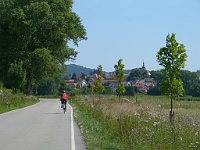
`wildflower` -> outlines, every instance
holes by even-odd
[[[191,147],[189,148],[193,147],[194,143],[190,143],[189,147]]]
[[[198,136],[198,132],[197,133],[196,131],[195,136]]]
[[[160,122],[154,122],[153,126],[156,127],[160,125]]]
[[[193,148],[191,147],[196,148],[197,148],[199,144],[199,142],[194,142],[196,143],[190,143],[190,146],[188,147]]]
[[[134,115],[137,116],[138,114],[139,113],[135,112]]]

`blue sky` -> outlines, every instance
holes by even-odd
[[[185,45],[186,52],[188,56],[185,69],[187,70],[194,71],[200,70],[199,60],[200,54],[200,0],[74,0],[73,11],[80,17],[87,32],[88,40],[80,42],[78,47],[74,47],[79,53],[75,61],[70,61],[66,64],[75,64],[90,68],[95,69],[100,65],[102,65],[104,71],[114,71],[114,66],[121,57],[126,69],[130,69],[142,67],[143,60],[145,64],[145,67],[149,70],[157,70],[162,68],[158,63],[156,59],[156,55],[160,48],[165,46],[166,40],[166,36],[169,34],[175,33],[177,42]]]

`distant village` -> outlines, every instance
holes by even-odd
[[[74,89],[81,88],[82,88],[85,86],[94,86],[94,81],[98,79],[98,74],[95,73],[90,76],[86,76],[83,74],[75,74],[75,79],[72,79],[72,76],[68,77],[68,79],[64,81],[66,81],[66,85]],[[137,90],[137,92],[142,93],[147,93],[149,87],[157,85],[156,84],[156,80],[155,82],[154,78],[145,78],[138,80],[133,80],[127,81],[128,76],[129,78],[130,73],[124,75],[124,81],[121,83],[125,86],[123,87],[130,86],[134,86]],[[111,73],[104,73],[102,79],[102,85],[108,85],[111,89],[114,92],[118,84],[115,79],[115,73],[113,72]],[[140,68],[138,69],[142,72],[145,72],[149,76],[151,75],[149,71],[145,68],[144,62],[143,61],[143,66]]]

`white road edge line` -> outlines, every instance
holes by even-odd
[[[73,116],[73,110],[72,106],[68,103],[69,107],[70,105],[71,111],[71,150],[76,150],[75,143],[74,130],[74,124],[73,119],[74,121]]]

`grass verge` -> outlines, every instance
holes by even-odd
[[[181,150],[200,149],[200,120],[196,117],[191,114],[186,115],[181,113],[176,114],[173,125],[169,121],[169,115],[166,111],[166,102],[164,98],[159,97],[139,97],[136,104],[133,97],[128,97],[124,98],[123,102],[119,103],[117,97],[113,96],[75,96],[70,102],[74,108],[74,112],[75,118],[80,128],[85,140],[86,144],[88,150],[160,150]],[[187,108],[182,108],[180,102],[176,101],[175,107],[185,109]],[[192,105],[190,107],[191,111],[199,109]],[[187,104],[184,103],[183,107]]]
[[[35,104],[35,103],[39,102],[39,99],[33,96],[27,96],[23,94],[19,93],[18,94],[14,94],[10,91],[12,90],[4,89],[0,89],[0,114],[3,113],[13,110],[25,107],[31,105]]]

